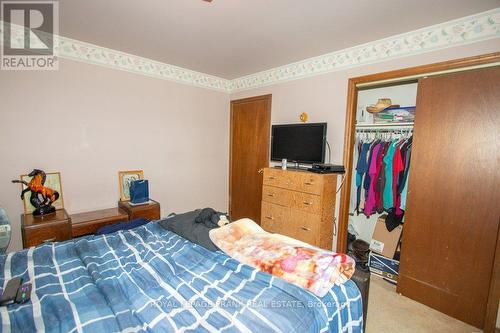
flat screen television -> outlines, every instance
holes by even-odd
[[[309,164],[318,163],[324,163],[325,155],[325,150],[327,123],[309,123],[305,124],[296,124],[272,125],[271,152],[271,161],[280,161],[283,159],[293,162]]]

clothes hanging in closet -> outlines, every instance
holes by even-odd
[[[370,140],[359,138],[356,143],[357,156],[356,169],[356,201],[355,210],[358,214],[363,213],[368,217],[375,213],[381,213],[384,211],[394,214],[398,220],[404,213],[406,205],[406,199],[408,176],[410,164],[412,141],[412,137],[392,140],[386,140],[382,139]]]

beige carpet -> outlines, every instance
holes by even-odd
[[[482,332],[481,330],[448,316],[433,309],[396,293],[396,288],[395,286],[372,274],[370,287],[366,333],[377,333],[381,332],[385,333],[398,332],[396,333],[415,332],[421,333],[428,332],[448,332],[459,333]]]

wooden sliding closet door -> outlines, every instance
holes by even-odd
[[[483,328],[499,225],[500,206],[500,67],[490,68],[421,79],[418,87],[417,104],[406,216],[403,238],[398,292],[447,314],[478,327]]]

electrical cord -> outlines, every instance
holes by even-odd
[[[333,236],[337,236],[337,227],[336,220],[337,220],[335,216],[333,218]],[[336,194],[338,194],[338,193],[342,187],[344,183],[345,177],[346,179],[345,175],[346,174],[342,175],[342,179],[341,183],[339,187],[336,191]]]
[[[337,230],[336,217],[334,217],[333,220],[333,236],[337,236]]]
[[[326,141],[325,139],[328,150],[328,162],[330,165],[331,161],[331,148],[329,143],[327,139]]]
[[[342,175],[342,180],[340,185],[338,189],[336,190],[336,194],[339,192],[343,185],[346,177],[345,178],[345,174]]]

